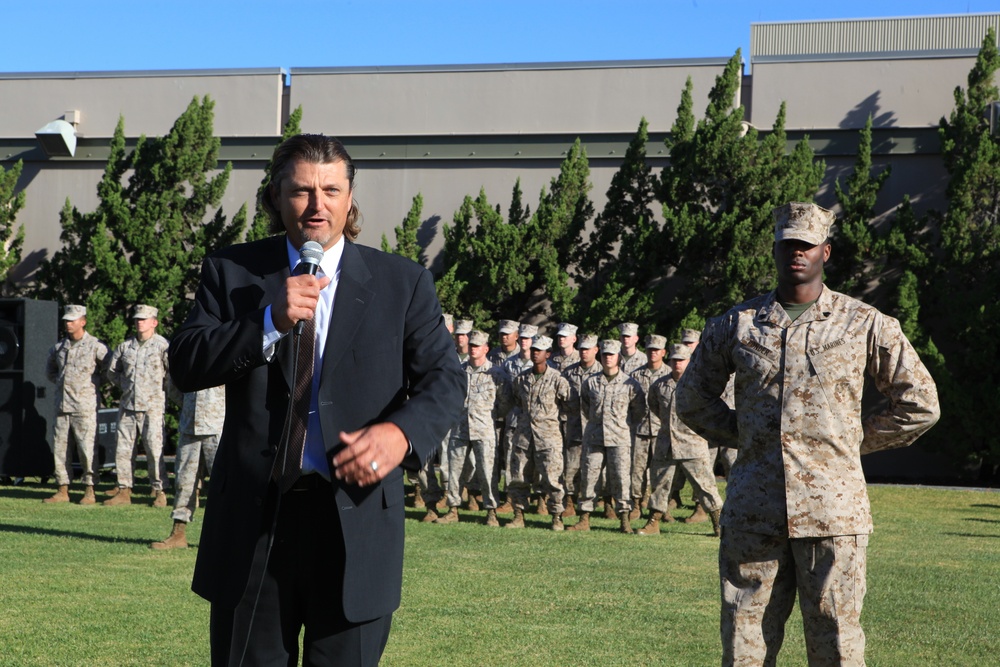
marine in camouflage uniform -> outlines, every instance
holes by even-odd
[[[577,340],[577,335],[578,327],[569,323],[563,322],[558,325],[555,341],[555,348],[549,359],[549,365],[560,372],[564,372],[569,366],[580,361],[580,357],[575,347]]]
[[[470,448],[475,459],[475,469],[483,495],[483,502],[487,512],[487,526],[499,526],[496,514],[498,492],[492,474],[497,447],[495,421],[506,414],[511,404],[510,382],[504,370],[487,361],[488,337],[484,331],[472,330],[469,336],[470,359],[462,364],[467,380],[465,403],[461,417],[452,429],[449,447],[449,459],[455,467],[450,471],[447,498],[449,512],[434,522],[443,524],[454,523],[459,520],[458,507],[462,504],[459,462],[464,462]]]
[[[520,322],[518,332],[518,339],[519,349],[517,354],[511,356],[504,362],[503,367],[512,382],[523,372],[531,367],[530,350],[532,340],[538,333],[537,326]],[[511,480],[511,461],[512,443],[519,419],[521,415],[521,410],[515,402],[507,415],[503,440],[501,444],[502,450],[505,484],[509,487]],[[508,493],[506,506],[501,508],[501,511],[512,511],[511,500]]]
[[[532,367],[513,380],[514,400],[522,413],[512,442],[510,494],[514,511],[514,519],[507,527],[524,527],[523,514],[528,505],[531,486],[538,472],[539,487],[546,500],[553,530],[563,530],[562,516],[564,491],[561,480],[563,472],[563,441],[559,416],[566,411],[570,397],[569,383],[561,373],[548,364],[552,345],[551,338],[539,335],[534,337],[531,347]]]
[[[632,510],[630,516],[631,520],[639,518],[641,503],[648,482],[649,462],[660,426],[660,417],[655,411],[647,409],[644,415],[636,426],[631,472]],[[646,365],[630,374],[640,385],[647,396],[654,382],[668,374],[669,368],[663,362],[666,345],[666,337],[654,334],[646,336],[645,344],[648,360]]]
[[[783,639],[784,625],[798,593],[810,665],[864,665],[865,638],[859,622],[865,591],[866,552],[872,521],[860,456],[865,453],[909,445],[939,419],[939,404],[933,380],[896,321],[862,302],[828,289],[822,282],[823,265],[832,252],[827,237],[834,214],[812,204],[791,203],[776,210],[774,255],[778,276],[778,290],[736,306],[709,325],[678,390],[677,409],[682,419],[703,435],[740,449],[728,482],[720,555],[723,665],[774,664]],[[866,375],[887,401],[886,408],[862,418],[861,405]],[[721,398],[730,373],[735,373],[736,410],[731,410]]]
[[[192,519],[198,503],[200,485],[211,473],[225,418],[225,386],[220,386],[183,394],[179,422],[179,439],[175,467],[176,494],[172,513],[173,527],[170,535],[166,540],[152,543],[150,548],[161,549],[184,548],[188,546],[186,539],[186,526]]]
[[[716,459],[722,466],[723,474],[727,477],[738,452],[737,448],[716,445],[715,443],[710,443],[711,451],[717,452]],[[683,329],[681,343],[687,345],[693,354],[700,341],[701,331],[694,329]],[[731,375],[722,398],[731,409],[735,408],[734,395],[734,376]]]
[[[583,488],[579,505],[581,519],[570,530],[589,530],[589,515],[593,511],[597,485],[602,466],[607,462],[607,479],[608,491],[616,500],[616,511],[620,518],[622,532],[632,533],[629,521],[632,438],[633,429],[645,412],[645,398],[641,385],[618,368],[618,358],[621,347],[620,341],[605,340],[600,343],[602,372],[586,379],[581,394],[581,407],[587,419],[583,440]]]
[[[578,347],[581,360],[567,368],[563,373],[569,383],[570,391],[570,398],[567,405],[564,438],[564,448],[563,457],[564,461],[563,484],[565,492],[565,504],[564,517],[575,515],[574,501],[578,496],[580,485],[580,477],[583,433],[586,422],[586,418],[581,409],[580,396],[584,381],[590,376],[601,372],[601,365],[597,363],[598,343],[596,336],[588,334],[580,337]]]
[[[86,321],[86,308],[81,305],[67,305],[62,318],[67,335],[49,350],[46,368],[47,379],[56,385],[55,408],[57,412],[54,430],[54,451],[55,473],[58,491],[43,502],[52,503],[69,501],[68,491],[72,478],[72,454],[69,448],[69,440],[71,433],[75,440],[83,474],[81,479],[86,491],[79,504],[95,504],[94,487],[97,462],[94,455],[95,438],[97,426],[97,392],[109,350],[105,344],[85,331]]]
[[[419,508],[427,508],[427,513],[422,521],[428,522],[436,520],[438,516],[435,510],[437,503],[443,499],[444,491],[436,473],[435,465],[440,462],[442,469],[445,469],[447,444],[449,439],[447,435],[436,452],[427,458],[419,470],[415,471],[407,471],[407,476],[414,485],[414,507]],[[442,318],[448,331],[453,334],[454,330],[453,314],[443,313]]]
[[[163,455],[163,423],[169,367],[168,358],[168,341],[155,332],[158,321],[156,308],[146,305],[137,305],[132,314],[138,332],[118,346],[112,355],[107,371],[108,380],[121,389],[122,394],[119,406],[116,443],[117,492],[103,504],[110,505],[130,504],[133,482],[132,461],[137,438],[141,438],[147,457],[150,482],[155,495],[154,506],[166,507],[166,497],[163,489],[165,474]]]
[[[680,420],[676,412],[675,398],[677,382],[684,376],[691,354],[690,348],[682,344],[671,345],[668,361],[670,373],[658,379],[649,390],[647,401],[651,413],[655,413],[659,419],[659,427],[650,467],[652,492],[649,503],[650,515],[648,522],[638,533],[642,535],[659,534],[659,521],[669,516],[668,505],[675,481],[676,469],[684,469],[693,487],[695,501],[701,506],[706,508],[711,518],[715,536],[719,536],[719,516],[723,504],[711,466],[712,459],[708,442]]]
[[[495,366],[505,368],[508,360],[521,354],[518,342],[519,323],[513,320],[501,319],[498,325],[498,332],[500,344],[489,351],[486,358]],[[497,448],[494,464],[493,478],[494,484],[498,486],[501,475],[506,475],[507,448],[507,417],[497,420],[495,425]],[[509,501],[506,502],[505,511],[510,511]]]
[[[474,495],[480,493],[475,467],[475,455],[471,449],[467,449],[467,454],[460,470],[460,488],[466,488],[469,495],[469,501],[470,509],[479,510]],[[459,361],[463,363],[469,360],[469,335],[475,326],[472,320],[463,319],[456,321],[453,336]],[[451,434],[441,446],[446,448],[449,457],[448,470],[448,476],[456,464],[450,460],[450,448]]]
[[[634,372],[648,363],[647,355],[636,347],[638,342],[638,324],[628,322],[619,324],[621,349],[619,366],[621,370],[630,375]]]

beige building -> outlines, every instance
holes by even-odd
[[[696,113],[703,113],[709,91],[731,54],[709,59],[411,67],[267,69],[0,74],[0,163],[7,169],[19,158],[26,164],[19,184],[27,193],[26,207],[17,218],[26,228],[25,259],[17,275],[24,276],[59,246],[58,213],[67,198],[82,211],[93,210],[111,135],[121,115],[129,138],[164,135],[194,96],[209,95],[215,102],[215,131],[222,141],[221,160],[235,167],[222,207],[230,215],[254,198],[265,165],[290,110],[302,105],[304,131],[339,135],[357,161],[356,197],[366,218],[361,241],[377,246],[383,233],[390,238],[418,192],[424,196],[424,224],[419,237],[433,259],[442,247],[441,226],[449,222],[466,194],[476,196],[483,186],[492,202],[506,209],[515,180],[520,177],[526,201],[535,210],[539,191],[558,173],[558,165],[576,137],[582,139],[590,160],[595,208],[601,210],[606,189],[642,116],[649,121],[648,157],[655,167],[666,163],[662,141],[672,124],[687,77],[694,83]],[[782,100],[787,103],[787,130],[792,141],[806,135],[829,170],[820,203],[833,205],[832,182],[853,166],[858,129],[873,114],[875,164],[892,164],[894,170],[881,199],[883,211],[909,193],[918,207],[943,206],[944,174],[938,154],[937,122],[953,108],[953,90],[964,83],[989,25],[1000,30],[1000,13],[938,17],[752,24],[749,68],[740,89],[747,122],[764,131],[771,127]],[[47,153],[35,132],[60,119],[49,138],[63,155]]]

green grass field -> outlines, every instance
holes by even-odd
[[[719,664],[717,548],[708,524],[670,524],[658,538],[618,535],[615,521],[595,519],[590,534],[551,533],[547,517],[529,516],[530,527],[524,530],[488,529],[480,523],[485,513],[462,513],[463,523],[447,526],[418,523],[422,511],[407,508],[407,549],[403,596],[383,663],[392,666],[566,665],[602,667],[608,665],[710,666]],[[169,510],[153,509],[148,497],[125,509],[41,504],[53,488],[30,484],[0,487],[0,666],[208,665],[208,604],[189,591],[196,548],[161,553],[148,549],[149,542],[167,537],[170,527]],[[995,665],[1000,655],[1000,493],[882,486],[870,489],[876,527],[869,549],[868,594],[863,615],[870,666]],[[792,615],[779,666],[806,664],[798,611]],[[189,531],[189,541],[198,542],[201,524],[196,520]]]

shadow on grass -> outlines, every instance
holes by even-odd
[[[1000,520],[996,519],[972,518],[967,518],[963,521],[967,521],[983,523],[996,524],[1000,523]]]
[[[996,509],[1000,509],[1000,505],[994,504],[973,504],[969,507],[977,508]]]
[[[991,535],[981,534],[967,533],[945,532],[944,535],[951,536],[959,537],[978,538],[983,538],[1000,539],[1000,535]]]
[[[104,535],[97,535],[75,531],[57,530],[21,525],[0,523],[0,532],[27,534],[42,535],[57,537],[67,537],[109,543],[121,543],[147,545],[154,540],[131,538],[120,538]]]

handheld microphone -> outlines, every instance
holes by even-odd
[[[316,275],[325,252],[322,247],[318,242],[312,241],[307,241],[300,247],[300,255],[299,274],[312,275]],[[295,335],[301,335],[304,325],[304,321],[300,320],[295,325],[293,330]]]

